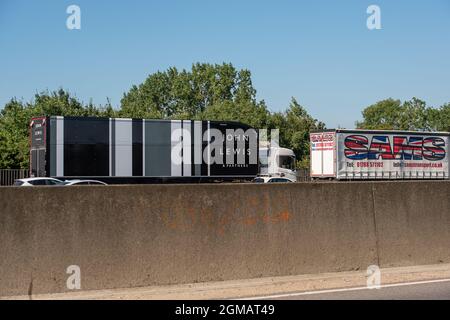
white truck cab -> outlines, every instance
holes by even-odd
[[[260,170],[259,175],[262,177],[284,177],[294,182],[297,181],[297,174],[295,168],[295,164],[296,160],[294,152],[290,149],[278,147],[260,147],[259,152]]]

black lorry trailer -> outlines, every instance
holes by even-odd
[[[258,157],[258,132],[250,126],[236,122],[177,120],[161,120],[52,116],[32,118],[30,125],[30,175],[37,177],[53,177],[61,179],[95,179],[109,183],[151,183],[249,180],[257,176],[259,170]]]

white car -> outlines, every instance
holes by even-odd
[[[253,182],[258,183],[290,183],[295,182],[285,177],[277,177],[279,176],[272,177],[266,176],[262,176],[254,179],[253,178]]]
[[[42,177],[32,177],[34,178],[29,178],[19,179],[15,180],[14,185],[15,186],[53,186],[64,185],[63,181],[54,178]]]
[[[101,181],[95,180],[81,180],[78,179],[74,180],[67,180],[62,183],[66,186],[72,186],[77,185],[75,186],[82,185],[107,185],[107,184]]]

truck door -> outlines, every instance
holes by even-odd
[[[33,118],[30,124],[30,144],[31,142],[30,151],[30,175],[37,177],[43,177],[47,176],[46,167],[46,117],[40,118]]]

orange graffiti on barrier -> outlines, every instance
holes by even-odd
[[[264,223],[272,223],[285,222],[289,220],[290,218],[290,213],[287,211],[282,211],[284,212],[280,212],[274,215],[270,215],[268,214],[264,215],[262,219]]]
[[[257,197],[255,196],[250,196],[248,200],[249,204],[252,206],[257,206],[259,203],[259,201]]]
[[[244,225],[255,225],[257,222],[258,218],[254,216],[250,216],[252,217],[245,217],[241,220]]]
[[[290,218],[290,212],[288,211],[283,211],[285,212],[281,212],[279,216],[281,221],[288,221]]]
[[[233,225],[241,225],[245,227],[251,227],[257,225],[258,223],[273,224],[288,222],[291,218],[291,213],[287,210],[278,212],[274,214],[266,214],[238,217],[232,214],[223,214],[219,216],[214,215],[212,208],[204,208],[200,211],[196,211],[192,208],[184,208],[184,210],[179,211],[176,213],[166,213],[161,215],[163,224],[172,230],[185,231],[193,231],[195,227],[205,227],[208,229],[213,230],[219,235],[223,235],[227,227]],[[185,211],[186,215],[181,214]]]

